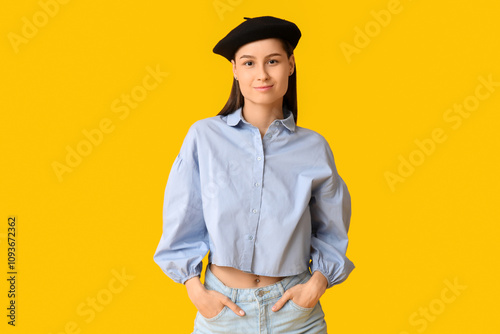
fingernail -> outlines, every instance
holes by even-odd
[[[273,306],[272,309],[272,311],[275,311],[276,310],[276,306]]]
[[[241,311],[240,309],[239,314],[243,316],[244,314],[245,316],[245,313],[242,309]]]

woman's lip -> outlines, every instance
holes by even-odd
[[[255,89],[260,90],[262,91],[267,90],[273,87],[273,85],[269,85],[271,86],[264,86],[258,87],[254,87]]]

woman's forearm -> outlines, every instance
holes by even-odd
[[[203,292],[204,292],[205,288],[203,284],[201,283],[199,275],[191,278],[184,282],[184,284],[187,290],[188,295],[192,301],[194,296],[196,296]]]

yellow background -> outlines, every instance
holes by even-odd
[[[323,133],[331,145],[339,171],[351,191],[353,208],[348,255],[357,267],[346,282],[327,291],[321,299],[330,333],[492,333],[500,331],[499,300],[498,222],[500,85],[455,129],[443,118],[447,110],[473,96],[482,76],[500,82],[500,2],[488,0],[450,1],[401,0],[398,6],[394,1],[281,1],[219,0],[219,14],[211,1],[68,1],[44,22],[40,1],[12,1],[0,10],[1,136],[0,230],[2,274],[0,286],[1,333],[191,333],[195,312],[183,286],[172,282],[152,260],[161,234],[163,193],[171,166],[189,126],[196,120],[216,115],[228,97],[232,76],[228,60],[212,53],[214,44],[247,16],[271,15],[294,21],[304,34],[296,50],[299,110],[298,125]],[[8,216],[18,217],[17,326],[7,326],[6,236]],[[71,172],[63,173],[61,182],[52,168],[55,161],[66,165],[67,146],[74,149],[86,139],[82,131],[95,129],[107,118],[114,127]],[[418,157],[416,141],[430,138],[434,128],[441,128],[447,136],[404,181],[390,187],[385,173],[397,173],[400,158]],[[112,102],[133,91],[139,92],[150,67],[168,73],[128,115],[113,112]],[[356,46],[356,31],[371,27],[369,41],[349,57],[344,56],[340,45]],[[38,31],[14,48],[11,36],[22,36],[24,24],[38,20]],[[397,8],[390,21],[378,29],[372,12]],[[457,294],[446,288],[456,280],[462,288]],[[116,273],[124,271],[128,277],[124,282],[116,280]],[[437,313],[428,318],[419,314],[427,309]],[[99,311],[90,311],[93,298]]]

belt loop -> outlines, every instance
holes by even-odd
[[[284,294],[285,290],[285,288],[282,281],[284,280],[280,280],[277,285],[280,292],[281,296]]]
[[[238,289],[236,289],[232,288],[231,291],[232,289],[231,294],[231,298],[232,302],[236,303],[237,293]]]
[[[282,293],[287,290],[287,288],[289,285],[293,280],[296,276],[296,275],[294,276],[288,276],[281,280],[280,282],[283,289],[283,291]]]

